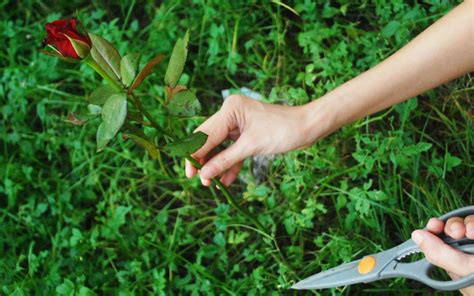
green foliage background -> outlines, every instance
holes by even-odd
[[[101,153],[96,153],[94,137],[98,121],[79,127],[64,122],[68,112],[86,113],[85,96],[101,83],[99,77],[86,67],[67,64],[38,53],[46,22],[75,15],[77,9],[87,29],[112,41],[122,53],[135,50],[144,54],[143,62],[158,53],[170,54],[174,42],[189,29],[191,34],[188,63],[182,81],[196,89],[204,110],[203,117],[160,123],[178,136],[189,134],[204,118],[218,109],[221,103],[220,89],[248,86],[267,95],[267,101],[295,105],[313,100],[379,62],[402,46],[455,5],[449,1],[319,1],[298,0],[285,3],[297,12],[299,17],[283,5],[265,1],[220,1],[216,0],[170,1],[98,1],[72,1],[39,1],[1,2],[0,168],[0,295],[163,295],[167,294],[196,295],[287,295],[314,294],[288,290],[295,281],[319,271],[395,245],[409,238],[411,231],[424,225],[428,218],[473,203],[473,169],[472,78],[468,75],[374,116],[359,121],[306,149],[277,156],[257,183],[249,161],[244,168],[239,182],[231,187],[243,205],[265,225],[274,236],[284,260],[280,260],[273,242],[259,233],[223,200],[218,191],[201,187],[199,180],[185,180],[182,159],[165,159],[170,177],[140,148],[120,138]],[[370,284],[316,292],[325,295],[381,293],[385,295],[435,294],[432,290],[412,281],[397,279]],[[140,97],[158,120],[162,111],[164,65],[140,89]]]

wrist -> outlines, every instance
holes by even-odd
[[[338,122],[338,109],[336,106],[338,99],[332,92],[326,95],[303,106],[302,107],[302,113],[304,133],[309,140],[308,146],[309,145],[323,138],[338,129],[340,126]]]

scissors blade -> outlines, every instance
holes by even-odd
[[[355,260],[357,261],[350,262],[328,270],[314,275],[302,280],[291,287],[293,289],[322,289],[353,284],[357,283],[370,281],[375,280],[376,276],[377,275],[371,274],[362,275],[357,271],[357,267],[360,261],[361,260]]]

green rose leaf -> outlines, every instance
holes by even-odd
[[[183,38],[178,39],[174,46],[172,54],[166,72],[164,81],[166,85],[172,88],[176,86],[183,71],[187,55],[187,47],[189,39],[189,30]]]
[[[84,58],[88,56],[91,48],[90,47],[88,44],[80,40],[74,39],[70,37],[66,34],[64,34],[69,40],[74,49],[74,50],[76,53],[80,58]]]
[[[109,42],[103,38],[97,35],[90,33],[89,34],[92,43],[92,47],[90,51],[91,57],[111,78],[115,80],[120,81],[121,77],[120,68],[120,63],[121,59],[120,55],[114,46]]]
[[[130,53],[126,55],[121,59],[120,67],[122,78],[122,82],[123,82],[125,86],[129,87],[134,80],[136,76],[139,64],[140,58],[140,54],[138,53]]]
[[[176,141],[172,143],[165,146],[163,150],[165,152],[170,156],[184,156],[189,155],[195,152],[205,144],[207,140],[208,135],[202,132],[197,132],[192,134],[185,138]]]
[[[146,149],[150,155],[153,160],[154,158],[154,160],[158,158],[159,151],[158,150],[149,140],[137,135],[129,133],[127,133],[126,136],[127,137],[131,139],[138,145]]]
[[[114,135],[115,135],[110,128],[109,129],[103,121],[99,126],[96,134],[97,150],[98,151],[102,151],[106,146],[111,139],[113,139]]]
[[[151,74],[153,67],[160,63],[163,58],[163,54],[162,56],[161,54],[156,56],[148,62],[145,66],[140,72],[135,79],[132,85],[130,86],[129,91],[131,91],[139,86],[146,77],[150,74]]]
[[[115,94],[108,98],[102,108],[101,114],[103,121],[99,127],[97,133],[96,137],[97,143],[97,147],[98,151],[103,150],[109,141],[115,136],[122,126],[125,120],[127,113],[127,99],[125,94]]]
[[[115,94],[116,94],[120,93],[110,85],[104,85],[99,87],[92,92],[88,98],[88,100],[91,104],[98,105],[103,105],[109,97]]]
[[[94,115],[99,115],[101,113],[102,109],[102,107],[98,105],[92,104],[88,104],[87,109],[88,107],[89,113],[89,114]]]
[[[123,124],[126,117],[127,111],[127,100],[125,94],[116,94],[109,97],[103,106],[102,111],[102,118],[105,123],[111,127],[115,128],[118,131]]]
[[[199,101],[193,92],[188,90],[184,90],[175,94],[167,106],[168,110],[169,110],[170,114],[177,116],[183,116],[187,117],[196,115],[200,111],[201,107]]]

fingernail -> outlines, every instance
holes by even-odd
[[[185,174],[187,178],[191,178],[192,177],[191,174],[192,174],[191,172],[191,168],[188,166],[186,166],[185,169]]]
[[[450,226],[451,231],[456,232],[461,231],[463,227],[464,226],[460,224],[462,223],[456,222],[454,223]]]
[[[209,186],[211,182],[210,179],[205,178],[201,175],[200,177],[202,185],[205,186]]]
[[[213,174],[212,168],[210,168],[206,166],[201,169],[201,173],[200,173],[202,178],[204,178],[209,179],[213,177],[212,172]]]
[[[474,233],[474,223],[472,222],[471,222],[467,224],[466,227],[468,232],[470,233]]]
[[[416,244],[419,245],[423,242],[424,238],[423,233],[421,231],[417,230],[412,233],[412,237],[413,241],[415,241]]]
[[[436,218],[430,218],[427,224],[428,225],[432,225],[436,223],[437,223],[438,219]]]

